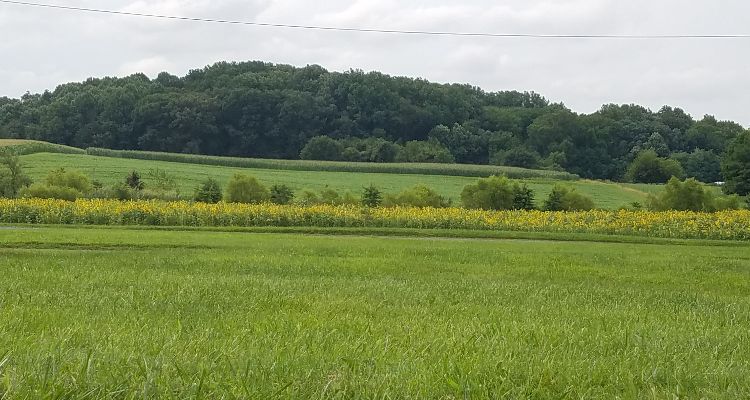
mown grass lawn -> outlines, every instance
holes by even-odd
[[[0,232],[0,395],[5,398],[531,398],[747,398],[750,394],[750,256],[749,247],[738,243],[698,242],[617,243],[320,236],[202,231],[181,232],[154,230],[4,227]]]
[[[212,177],[224,185],[232,175],[239,172],[256,176],[264,185],[283,184],[288,185],[298,192],[307,189],[319,191],[325,188],[331,188],[342,193],[349,191],[356,195],[360,195],[364,186],[374,184],[387,193],[395,193],[419,184],[427,185],[459,204],[461,190],[467,185],[475,182],[478,178],[454,176],[378,173],[280,170],[248,168],[239,168],[158,161],[127,159],[70,154],[37,153],[21,157],[27,173],[36,181],[43,180],[49,171],[61,167],[80,170],[92,178],[106,184],[123,183],[126,176],[134,170],[139,171],[148,187],[148,171],[158,169],[174,176],[182,194],[191,196],[194,190],[203,180]],[[646,203],[647,194],[639,188],[632,188],[616,183],[608,183],[584,180],[574,181],[558,181],[551,179],[536,178],[524,180],[535,192],[537,205],[541,206],[554,185],[560,183],[567,184],[592,197],[599,208],[614,209],[629,205],[633,202]],[[663,185],[654,185],[657,191]]]

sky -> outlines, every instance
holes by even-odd
[[[0,3],[0,96],[18,97],[28,91],[33,93],[89,77],[123,76],[138,72],[154,77],[163,70],[177,75],[221,61],[257,60],[301,66],[315,63],[335,72],[356,69],[420,78],[443,83],[468,83],[490,91],[510,90],[535,91],[578,112],[592,113],[605,104],[641,104],[656,111],[664,104],[682,108],[698,119],[707,114],[750,126],[750,39],[627,40],[454,37],[318,31],[164,20],[46,9]],[[748,0],[466,0],[461,2],[442,0],[330,0],[314,2],[306,0],[39,0],[48,4],[191,17],[274,23],[363,28],[494,33],[667,35],[672,34],[750,34],[747,18],[750,13]]]

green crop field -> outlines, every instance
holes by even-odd
[[[76,154],[61,154],[40,153],[22,156],[26,172],[35,180],[42,180],[50,170],[61,167],[81,170],[92,178],[106,184],[123,182],[127,174],[134,170],[139,171],[144,177],[144,182],[148,185],[147,171],[159,169],[175,176],[182,193],[190,195],[199,183],[209,177],[213,177],[223,184],[235,173],[240,172],[253,175],[266,185],[279,184],[286,184],[298,191],[305,189],[318,191],[327,187],[341,192],[350,191],[358,195],[364,186],[374,184],[387,193],[394,193],[418,184],[425,184],[457,202],[464,186],[476,181],[476,177],[380,173],[284,170],[274,169],[242,168],[146,160],[115,158]],[[584,180],[572,181],[561,181],[543,178],[523,179],[536,193],[537,203],[541,203],[555,184],[562,182],[573,186],[583,193],[590,195],[599,208],[617,208],[628,205],[633,202],[645,203],[647,196],[644,190],[615,183],[608,183]]]
[[[0,398],[261,398],[688,398],[741,399],[750,395],[750,248],[740,243],[653,241],[649,244],[617,243],[320,236],[202,231],[183,232],[148,230],[4,227],[0,235]]]

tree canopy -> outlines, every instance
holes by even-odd
[[[679,153],[686,172],[702,179],[716,179],[717,167],[715,156],[721,158],[746,130],[741,125],[707,116],[697,121],[681,109],[667,106],[655,112],[637,105],[606,105],[592,114],[576,114],[562,104],[552,103],[537,93],[512,91],[488,92],[470,85],[432,83],[428,81],[364,71],[331,72],[317,65],[297,67],[259,62],[221,62],[178,77],[165,72],[152,79],[142,73],[120,78],[91,78],[83,82],[62,84],[52,91],[0,100],[0,137],[34,139],[75,146],[270,158],[317,158],[380,162],[404,161],[427,162],[491,163],[566,170],[587,178],[623,180],[628,167],[639,154],[650,149],[663,159]]]

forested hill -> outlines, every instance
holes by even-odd
[[[708,117],[697,121],[678,108],[665,107],[656,112],[634,105],[607,105],[591,115],[577,114],[534,93],[489,92],[467,85],[429,83],[424,80],[353,71],[344,73],[330,72],[317,65],[302,68],[258,62],[234,63],[222,62],[178,77],[164,72],[152,81],[142,73],[123,78],[90,79],[82,83],[68,83],[43,94],[28,94],[19,99],[0,98],[0,137],[35,139],[79,147],[96,147],[270,158],[310,158],[384,162],[395,161],[428,161],[484,164],[489,163],[537,168],[564,169],[584,177],[620,179],[635,156],[647,149],[680,162],[688,174],[705,180],[720,180],[719,160],[734,138],[745,130],[741,125]]]

